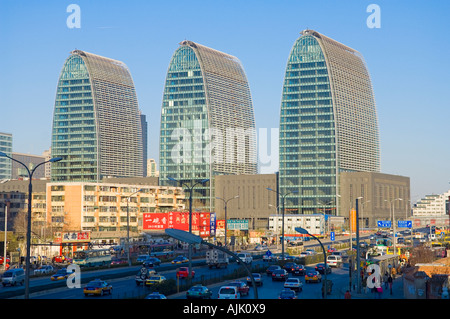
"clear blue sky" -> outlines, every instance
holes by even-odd
[[[238,57],[242,62],[250,84],[258,129],[278,128],[282,85],[288,55],[301,30],[309,27],[361,52],[367,63],[374,87],[380,131],[382,172],[411,177],[411,195],[413,202],[426,194],[442,193],[450,188],[450,106],[448,93],[450,89],[450,1],[321,0],[311,1],[238,0],[108,1],[57,0],[53,1],[0,0],[0,132],[13,133],[13,152],[40,154],[50,147],[53,110],[57,81],[64,62],[72,50],[79,49],[122,61],[127,64],[135,82],[140,108],[147,117],[149,128],[149,156],[158,159],[158,144],[161,102],[167,68],[172,55],[182,40],[188,39]],[[81,28],[68,29],[65,21],[70,14],[65,9],[71,4],[78,4],[81,10]],[[381,27],[373,29],[367,27],[366,20],[370,14],[365,9],[372,3],[379,5],[381,12]],[[268,168],[261,168],[262,173],[271,173]]]

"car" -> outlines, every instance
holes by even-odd
[[[276,265],[273,265],[269,266],[266,270],[267,275],[270,275],[268,276],[272,275],[272,273],[273,271],[283,269],[280,266]]]
[[[300,264],[296,264],[291,270],[291,273],[294,275],[300,276],[304,276],[306,272],[306,269],[304,265]]]
[[[269,262],[275,259],[276,258],[272,255],[274,254],[266,254],[268,253],[264,254],[262,258],[264,262]]]
[[[297,299],[296,293],[293,290],[289,289],[283,289],[280,293],[278,299]]]
[[[321,274],[317,271],[310,271],[306,273],[305,277],[305,281],[306,283],[313,282],[321,282],[321,278],[322,280]]]
[[[305,252],[301,252],[299,256],[302,257],[306,257],[311,255],[309,253],[304,251]]]
[[[144,259],[145,261],[148,257],[149,258],[151,257],[147,254],[143,254],[145,255],[140,255],[138,256],[136,261],[140,263],[144,262]]]
[[[161,260],[159,258],[155,257],[149,257],[143,260],[143,264],[148,267],[160,266],[161,262]]]
[[[324,263],[320,263],[316,265],[315,270],[321,274],[324,274],[325,272],[325,265]],[[331,268],[328,264],[326,267],[326,272],[327,274],[331,273]]]
[[[145,283],[146,280],[151,276],[156,274],[157,272],[152,268],[142,267],[137,273],[135,276],[135,280],[137,285],[139,286],[141,283]]]
[[[277,269],[279,270],[274,270],[272,273],[272,281],[274,281],[279,280],[284,281],[288,278],[288,274],[286,270],[282,269]]]
[[[238,256],[237,263],[242,262],[247,264],[251,264],[253,260],[253,257],[248,253],[238,253],[237,256]]]
[[[40,267],[39,268],[34,270],[34,275],[49,274],[53,273],[55,270],[53,266],[49,265],[44,265]]]
[[[63,280],[68,278],[71,273],[70,274],[67,270],[67,268],[61,268],[53,275],[52,275],[50,279],[53,281]]]
[[[152,275],[148,278],[146,279],[145,284],[147,286],[155,284],[158,284],[164,282],[166,279],[167,278],[163,276],[158,274],[153,274],[155,275]]]
[[[289,278],[285,281],[284,286],[284,288],[288,288],[292,290],[297,291],[297,292],[302,291],[303,283],[299,280],[301,279],[295,278]]]
[[[241,296],[250,294],[249,293],[249,286],[243,281],[239,280],[235,280],[227,284],[227,286],[233,286],[237,287],[238,291],[241,295]]]
[[[238,288],[235,286],[222,286],[219,288],[218,295],[218,299],[240,299],[240,293],[238,292]]]
[[[201,283],[190,288],[186,293],[186,298],[189,299],[211,299],[212,293],[213,292],[206,287],[201,285]]]
[[[19,284],[23,285],[25,281],[25,272],[23,268],[13,268],[15,269],[10,269],[4,272],[2,276],[2,280],[1,281],[4,288],[7,285],[14,286],[18,284]]]
[[[344,250],[340,251],[336,251],[331,253],[331,255],[339,256],[343,259],[348,258],[348,253]]]
[[[331,253],[337,251],[337,249],[333,247],[331,247],[326,251],[329,253]]]
[[[263,284],[262,277],[260,273],[252,273],[253,278],[256,286],[262,286]],[[252,281],[250,277],[251,276],[247,276],[247,284],[250,286],[252,286]]]
[[[342,266],[343,261],[341,256],[335,255],[330,255],[328,256],[327,257],[327,264],[331,267],[338,267]]]
[[[85,296],[87,296],[91,294],[96,295],[104,295],[107,291],[109,295],[110,294],[112,293],[112,286],[110,285],[105,281],[98,279],[94,279],[96,280],[91,281],[84,287],[83,292]]]
[[[292,262],[288,262],[284,264],[283,269],[284,269],[288,272],[291,272],[292,268],[296,265],[297,265],[296,263]]]
[[[128,261],[125,259],[116,257],[112,257],[114,258],[111,258],[111,265],[117,265],[128,264]]]
[[[173,259],[171,263],[173,264],[177,264],[186,263],[189,261],[187,257],[181,255],[179,256],[178,256],[174,259]]]
[[[311,255],[315,255],[318,253],[313,249],[306,249],[305,252],[309,253]]]
[[[177,270],[176,274],[178,278],[187,278],[189,274],[189,267],[181,267]],[[194,277],[195,275],[195,271],[193,270],[191,270],[191,277]]]
[[[145,299],[167,299],[167,297],[163,294],[158,293],[160,292],[154,292],[150,294],[145,297]]]

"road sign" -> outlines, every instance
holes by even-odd
[[[391,221],[377,221],[377,226],[381,228],[390,228],[391,226]]]
[[[330,232],[330,239],[331,241],[335,241],[335,232]]]
[[[268,251],[264,254],[267,256],[271,256],[272,254],[273,253],[269,250],[266,250]]]
[[[412,228],[412,221],[399,220],[398,223],[398,227],[401,228]]]

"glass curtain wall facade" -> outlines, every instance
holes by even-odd
[[[373,92],[369,75],[362,56],[356,51],[312,30],[305,30],[295,43],[291,51],[286,68],[282,97],[280,120],[280,159],[279,186],[280,194],[286,195],[285,207],[287,213],[298,213],[302,214],[323,213],[339,215],[337,211],[339,198],[339,173],[345,171],[380,171],[380,164],[378,126]]]
[[[63,160],[52,165],[52,181],[98,181],[107,176],[120,177],[128,177],[143,176],[142,130],[136,94],[130,73],[126,65],[121,62],[79,50],[74,50],[65,62],[58,83],[54,110],[51,153],[53,157],[62,157]]]
[[[173,185],[173,181],[168,180],[168,176],[191,186],[204,179],[211,179],[207,184],[195,186],[193,193],[193,208],[202,207],[206,209],[214,209],[214,176],[226,174],[255,174],[257,170],[255,123],[252,102],[248,82],[240,61],[235,57],[189,41],[183,41],[173,55],[169,65],[165,86],[162,106],[160,140],[160,181],[162,185]]]
[[[10,157],[12,157],[12,150],[13,138],[12,134],[0,132],[0,152],[4,153]],[[12,160],[6,157],[0,156],[0,180],[5,179],[11,179],[12,177]]]

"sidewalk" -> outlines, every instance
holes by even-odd
[[[368,288],[366,288],[366,292],[364,292],[364,288],[361,288],[361,293],[357,293],[357,289],[352,289],[351,294],[351,299],[404,299],[403,284],[403,279],[402,275],[396,275],[395,279],[392,286],[392,295],[390,292],[389,285],[387,289],[385,289],[385,283],[381,284],[383,291],[380,296],[379,294],[373,292]],[[341,293],[345,294],[345,291]]]

